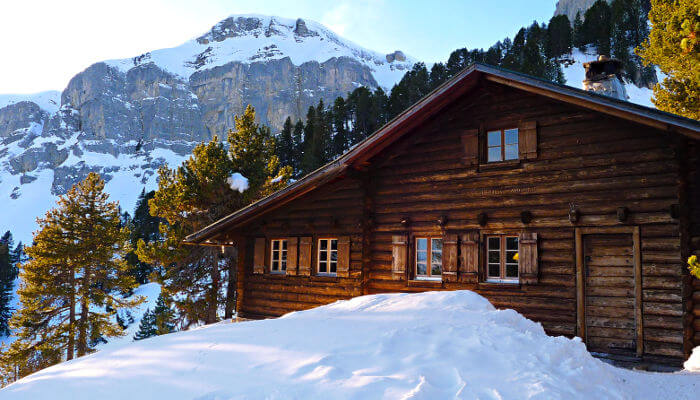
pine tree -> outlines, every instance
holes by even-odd
[[[17,276],[17,272],[15,266],[16,261],[12,251],[13,241],[11,233],[8,230],[0,239],[0,337],[10,335],[9,322],[13,312],[10,304],[14,293],[14,282]]]
[[[96,173],[90,173],[85,180],[78,183],[65,195],[59,197],[58,206],[39,220],[39,229],[34,237],[34,245],[25,249],[30,258],[23,266],[19,291],[21,306],[10,322],[17,338],[3,356],[3,362],[20,367],[19,375],[23,376],[39,368],[58,362],[64,357],[68,359],[92,352],[91,342],[94,338],[119,336],[123,334],[121,327],[113,320],[114,314],[121,309],[133,307],[141,302],[142,298],[124,298],[123,294],[131,290],[135,285],[133,278],[127,274],[128,268],[122,257],[128,249],[128,230],[121,227],[118,203],[108,201],[108,195],[103,192],[104,182]]]
[[[585,51],[587,43],[586,37],[583,26],[583,21],[580,12],[577,12],[573,25],[573,30],[572,34],[573,38],[573,45],[581,51]]]
[[[341,97],[337,97],[334,103],[331,111],[330,109],[330,116],[329,118],[332,122],[333,133],[330,159],[334,158],[344,153],[348,149],[349,143],[349,137],[348,114],[345,100]]]
[[[169,301],[162,292],[158,298],[152,314],[154,318],[156,334],[159,335],[175,332],[176,328],[176,320],[174,311],[170,308]]]
[[[550,58],[557,58],[563,55],[571,52],[573,41],[573,33],[570,21],[564,13],[551,18],[546,31],[546,55]]]
[[[598,54],[610,55],[611,49],[611,29],[612,21],[611,10],[606,0],[598,0],[584,13],[583,30],[586,43],[590,43],[597,47]]]
[[[293,125],[291,121],[291,117],[287,117],[283,125],[283,127],[278,137],[276,153],[282,165],[294,166],[294,161],[293,163],[294,152]]]
[[[292,162],[291,166],[293,170],[293,176],[298,177],[302,174],[302,162],[304,151],[304,132],[305,128],[304,124],[300,119],[294,124],[293,135],[293,153]]]
[[[139,325],[139,329],[134,335],[133,339],[137,341],[153,337],[158,335],[157,330],[155,314],[149,309],[147,309],[142,318]]]
[[[649,16],[652,27],[649,37],[637,51],[647,65],[656,64],[666,76],[662,84],[657,84],[654,88],[654,96],[653,101],[657,108],[700,121],[700,16],[697,0],[652,0]]]
[[[147,243],[154,241],[160,240],[159,224],[163,221],[161,219],[151,215],[149,211],[148,201],[154,197],[155,192],[151,191],[147,193],[145,189],[139,194],[134,212],[134,217],[129,219],[124,223],[129,226],[130,234],[129,238],[132,249],[125,257],[125,259],[130,268],[130,273],[139,284],[144,284],[149,282],[150,276],[154,270],[154,266],[148,263],[139,260],[135,252],[139,239]]]

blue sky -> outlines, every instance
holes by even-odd
[[[6,62],[0,63],[0,93],[29,93],[52,89],[62,90],[72,76],[94,62],[106,59],[131,57],[153,49],[175,46],[203,32],[230,14],[255,13],[293,18],[301,17],[321,22],[342,36],[372,50],[388,52],[398,49],[428,63],[445,60],[451,51],[460,47],[486,47],[507,36],[513,36],[520,27],[531,24],[533,20],[548,21],[554,11],[556,0],[500,0],[496,1],[458,0],[433,1],[399,0],[290,0],[109,0],[24,0],[4,4],[0,19],[0,49]]]

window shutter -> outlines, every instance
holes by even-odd
[[[479,159],[479,129],[464,130],[461,135],[461,139],[463,150],[463,155],[462,160],[463,164],[469,166],[478,165]]]
[[[520,123],[518,128],[519,136],[519,159],[533,159],[537,158],[537,121],[525,121]]]
[[[350,255],[350,240],[349,236],[342,236],[338,238],[338,243],[337,248],[338,252],[337,269],[337,277],[349,277]]]
[[[286,275],[297,275],[298,243],[298,238],[294,237],[286,237],[287,243],[287,258]]]
[[[299,240],[299,250],[298,275],[309,276],[311,272],[311,265],[312,259],[311,255],[312,243],[312,237],[300,237]]]
[[[538,279],[538,262],[537,233],[522,232],[519,237],[519,254],[520,282],[524,284],[530,284],[537,283]]]
[[[479,233],[475,231],[473,232],[469,232],[461,235],[461,255],[459,273],[462,278],[462,281],[470,283],[474,283],[478,282],[479,262]]]
[[[458,246],[458,236],[455,234],[444,234],[443,241],[442,255],[443,269],[442,274],[444,282],[455,282],[457,279],[457,273],[458,261],[457,257],[458,251],[457,244]]]
[[[266,238],[256,238],[255,241],[254,253],[254,257],[253,274],[263,274],[265,270],[265,262]]]
[[[405,279],[406,275],[407,253],[407,235],[394,235],[392,238],[392,278],[395,280],[401,280]]]

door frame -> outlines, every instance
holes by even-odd
[[[640,238],[640,226],[613,226],[611,227],[579,227],[575,228],[576,273],[576,292],[577,336],[581,337],[584,342],[587,342],[586,334],[585,315],[585,279],[584,272],[585,268],[584,259],[584,247],[583,236],[593,234],[631,234],[633,239],[633,258],[635,305],[634,310],[636,337],[636,356],[641,357],[643,353],[643,331],[642,286],[641,251]]]

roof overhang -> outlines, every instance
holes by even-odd
[[[663,131],[677,133],[700,141],[700,122],[665,112],[567,86],[560,85],[519,73],[477,63],[465,69],[393,119],[372,135],[332,162],[307,175],[293,184],[223,218],[208,226],[186,237],[185,243],[203,245],[219,243],[212,240],[223,231],[241,226],[266,213],[278,208],[303,195],[321,186],[344,176],[349,168],[363,169],[371,159],[397,140],[435,115],[461,96],[471,90],[483,79],[571,104],[612,116],[656,128]]]

